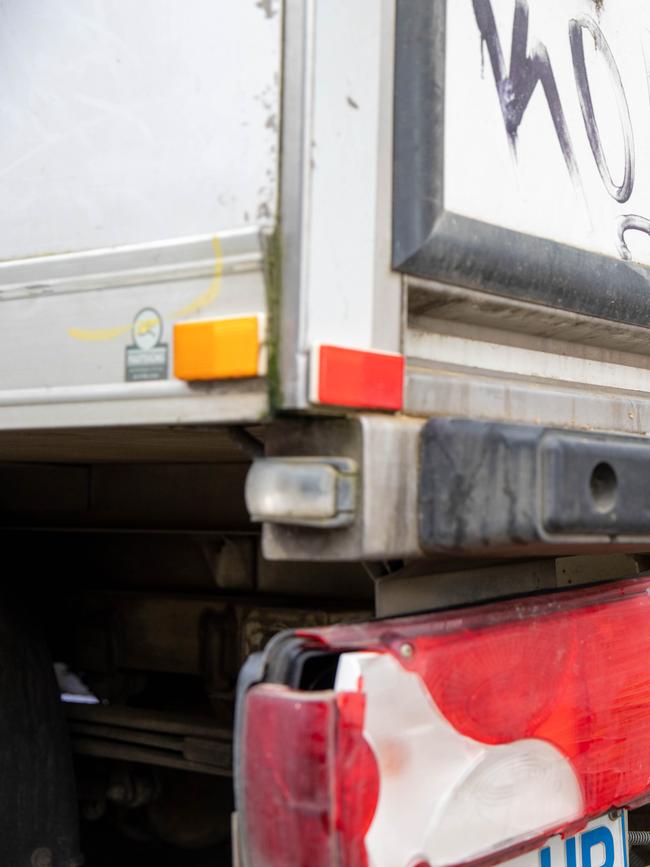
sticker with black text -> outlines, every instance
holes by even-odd
[[[132,328],[132,345],[126,347],[126,381],[162,380],[168,377],[168,344],[162,343],[163,323],[160,314],[152,308],[143,308],[135,317]]]

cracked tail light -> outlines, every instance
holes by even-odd
[[[304,631],[274,645],[272,653],[291,654],[291,664],[283,670],[300,671],[300,659],[335,658],[336,670],[328,689],[310,692],[294,674],[291,685],[258,682],[243,695],[239,735],[238,796],[246,867],[427,867],[499,861],[540,845],[554,833],[573,833],[612,808],[634,805],[650,798],[650,579],[643,578],[604,587],[423,616]]]

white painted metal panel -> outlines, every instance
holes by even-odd
[[[257,230],[239,230],[213,236],[0,263],[0,428],[80,426],[99,424],[186,423],[260,418],[269,404],[264,381],[236,381],[209,386],[174,381],[172,326],[178,320],[262,312],[267,308],[261,240]],[[138,327],[143,321],[150,324],[146,331]]]
[[[622,255],[619,227],[626,214],[640,217],[645,233],[650,227],[650,164],[644,157],[650,147],[649,75],[650,71],[650,9],[644,0],[604,0],[525,0],[516,14],[513,0],[447,2],[447,32],[445,102],[445,208],[471,218],[616,258]],[[624,238],[635,260],[650,265],[650,238],[629,230]],[[601,152],[593,151],[582,108],[591,122],[592,142],[600,142]],[[499,53],[506,82],[494,67]],[[589,92],[594,114],[580,99]],[[515,14],[520,16],[512,55]]]
[[[0,6],[0,258],[4,259],[155,241],[269,223],[275,210],[281,36],[279,0],[136,0],[47,0],[8,0]]]
[[[326,0],[288,0],[285,8],[288,58],[283,141],[283,219],[282,372],[286,405],[306,406],[308,391],[307,357],[316,344],[335,344],[364,349],[398,351],[400,339],[400,279],[391,269],[392,145],[393,68],[395,0]]]
[[[0,263],[0,402],[14,389],[32,389],[36,398],[39,390],[62,387],[120,384],[124,388],[135,372],[129,362],[129,351],[143,342],[136,332],[136,321],[143,310],[156,322],[148,350],[158,347],[160,370],[151,370],[143,379],[166,379],[172,377],[173,351],[172,328],[175,321],[203,317],[219,317],[265,310],[266,303],[260,237],[255,231],[248,230],[161,244],[145,245]]]
[[[262,236],[275,225],[281,61],[281,5],[279,0],[194,0],[190,5],[178,0],[50,0],[9,0],[0,6],[0,261],[0,426],[9,428],[117,424],[217,422],[258,418],[269,407],[264,380],[201,387],[174,380],[172,326],[177,320],[267,312]]]
[[[644,156],[650,146],[649,78],[650,66],[650,10],[639,0],[397,0],[396,97],[394,264],[407,274],[631,326],[650,327],[650,306],[647,302],[650,274],[650,174]]]
[[[382,100],[390,100],[391,88],[382,78],[382,71],[390,53],[392,32],[390,4],[369,0],[354,4],[341,0],[315,4],[314,87],[311,144],[311,185],[308,248],[308,266],[306,346],[329,342],[362,348],[395,349],[396,332],[384,339],[388,346],[376,345],[373,333],[373,316],[378,283],[388,284],[398,294],[397,278],[389,274],[388,246],[378,210],[382,194],[391,189],[390,136],[381,136]],[[399,318],[396,305],[384,313]],[[377,274],[377,259],[385,268]]]
[[[265,380],[255,379],[243,381],[224,381],[193,386],[176,381],[133,383],[128,385],[16,390],[0,395],[0,430],[59,429],[162,425],[166,426],[206,424],[250,423],[264,418],[268,412],[268,398]],[[47,457],[47,447],[42,452]]]

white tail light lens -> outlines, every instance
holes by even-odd
[[[376,867],[425,863],[434,866],[460,863],[498,848],[504,840],[519,840],[580,818],[583,803],[581,789],[569,762],[556,747],[541,739],[527,738],[507,744],[486,744],[460,734],[440,713],[419,675],[408,671],[389,654],[350,653],[342,655],[337,676],[336,691],[357,692],[360,683],[366,697],[363,732],[375,755],[381,784],[373,819],[364,841],[369,863]],[[399,833],[394,833],[394,817],[399,816]]]
[[[438,867],[504,859],[542,844],[552,833],[572,833],[612,808],[632,805],[650,799],[650,579],[644,578],[603,587],[464,610],[367,624],[307,630],[294,636],[307,653],[340,654],[333,688],[313,693],[276,684],[254,685],[245,695],[239,754],[238,795],[248,867],[353,867]]]

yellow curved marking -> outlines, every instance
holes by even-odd
[[[81,341],[106,341],[114,339],[130,331],[131,325],[126,326],[120,326],[109,328],[94,329],[90,330],[75,328],[69,328],[68,331],[69,336]]]
[[[223,266],[221,243],[219,237],[214,237],[212,241],[215,257],[215,266],[213,278],[209,287],[186,305],[173,313],[173,319],[188,316],[199,311],[208,305],[218,297],[220,291]]]
[[[214,275],[208,288],[202,292],[186,305],[172,314],[173,319],[184,317],[198,312],[217,298],[220,292],[223,269],[222,251],[220,239],[215,236],[212,240],[215,257]],[[128,333],[132,327],[131,323],[110,328],[88,329],[83,329],[72,327],[68,329],[68,336],[81,341],[108,341]],[[151,326],[156,324],[156,320],[146,320],[138,325],[138,333],[145,333]]]

